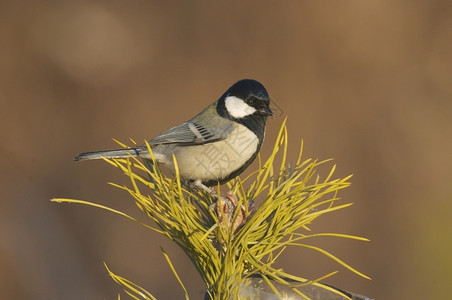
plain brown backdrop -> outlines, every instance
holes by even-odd
[[[300,139],[305,141],[305,158],[335,158],[338,176],[354,174],[352,186],[340,194],[344,201],[356,203],[350,208],[319,219],[310,227],[316,232],[338,232],[369,237],[370,243],[330,238],[318,241],[320,245],[371,277],[370,281],[359,277],[318,254],[303,249],[289,249],[278,263],[279,267],[300,276],[315,278],[334,270],[340,270],[328,283],[378,299],[448,299],[452,276],[452,204],[451,179],[452,117],[452,1],[188,1],[171,4],[167,1],[0,1],[0,136],[1,140],[0,217],[0,288],[3,299],[116,299],[120,288],[108,276],[102,262],[106,262],[113,271],[143,286],[161,299],[182,299],[183,293],[161,254],[160,246],[167,251],[194,300],[202,298],[204,287],[193,266],[179,249],[161,236],[117,215],[85,206],[50,203],[51,197],[70,197],[103,203],[142,218],[131,198],[105,183],[109,181],[126,184],[128,179],[102,161],[76,163],[71,160],[79,152],[115,147],[112,137],[125,141],[132,138],[140,142],[186,120],[219,97],[228,86],[242,78],[255,78],[263,83],[283,113],[269,121],[266,142],[261,154],[267,156],[284,116],[288,116],[291,157],[295,160]]]

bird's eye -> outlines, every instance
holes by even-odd
[[[256,102],[256,98],[252,97],[248,97],[245,101],[248,105],[253,106],[254,106],[254,105]]]

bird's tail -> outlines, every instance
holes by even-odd
[[[139,148],[133,148],[129,149],[125,149],[107,150],[90,152],[82,153],[78,155],[74,158],[75,161],[90,160],[92,160],[104,158],[126,158],[132,156],[136,157],[140,156],[140,152],[141,152]]]

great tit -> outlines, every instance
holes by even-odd
[[[176,159],[181,177],[198,186],[205,188],[227,182],[241,173],[253,162],[261,148],[264,139],[267,116],[273,116],[270,107],[270,98],[264,86],[256,80],[248,79],[243,79],[234,84],[217,100],[191,119],[160,134],[148,142],[151,148],[156,161],[165,165],[174,173],[173,154]],[[75,157],[75,161],[105,158],[125,158],[132,156],[147,159],[151,158],[146,144],[135,148],[99,151],[83,153]]]

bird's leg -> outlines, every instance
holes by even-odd
[[[196,187],[201,189],[209,193],[210,194],[215,194],[215,191],[212,189],[208,187],[201,182],[201,180],[197,179],[199,180],[194,181],[192,184]]]

